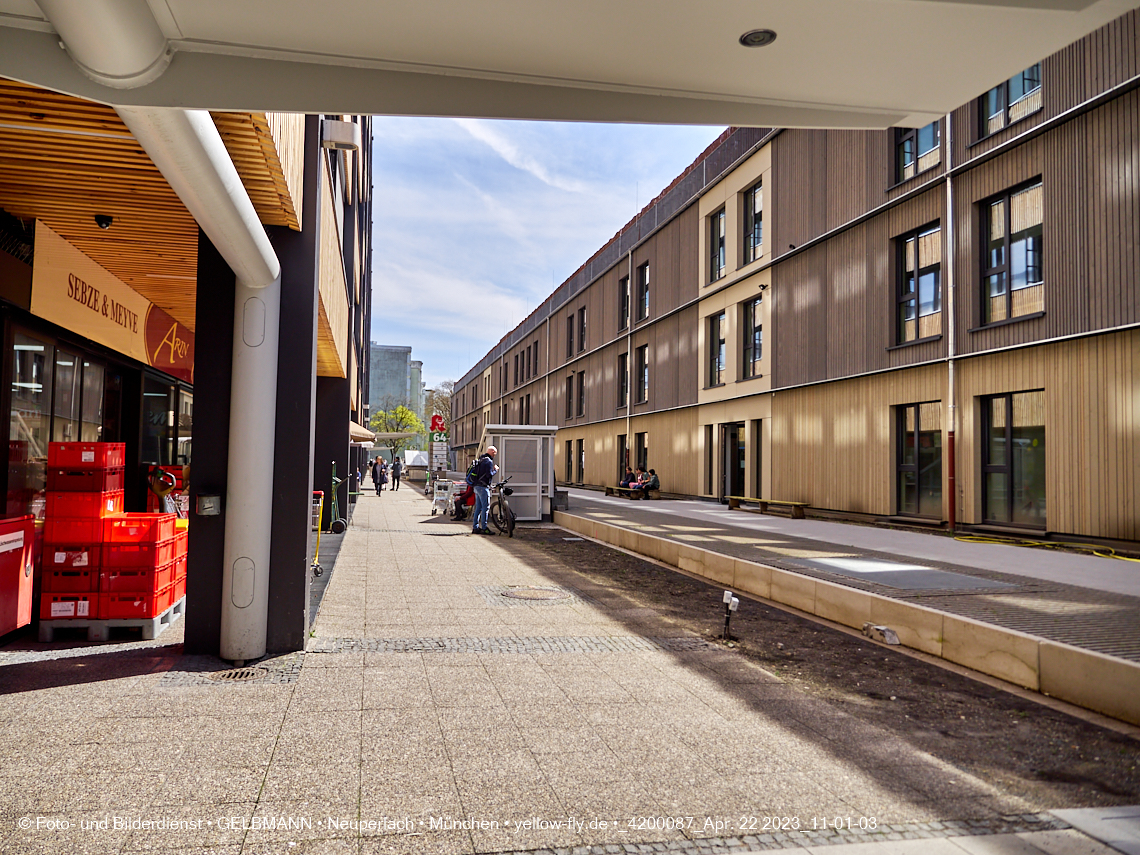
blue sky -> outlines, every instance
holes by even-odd
[[[723,131],[723,127],[678,127],[376,117],[374,121],[374,228],[372,340],[382,344],[412,346],[414,359],[422,360],[427,387],[461,376],[684,169]]]

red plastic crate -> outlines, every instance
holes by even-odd
[[[45,565],[41,575],[42,590],[46,592],[96,592],[99,588],[99,568],[67,568],[57,569]]]
[[[146,592],[151,593],[163,590],[173,582],[174,562],[170,562],[158,567],[124,567],[105,568],[100,572],[99,591],[103,593],[134,592]]]
[[[100,517],[123,512],[124,490],[100,492],[47,492],[46,517],[68,517],[72,518],[93,517]]]
[[[72,492],[93,492],[124,490],[125,478],[123,468],[84,470],[58,468],[47,470],[47,487],[49,491]]]
[[[103,544],[126,543],[160,543],[174,537],[176,514],[127,513],[103,518]]]
[[[77,442],[49,442],[48,468],[73,469],[77,470],[110,469],[125,467],[125,443]]]
[[[178,530],[175,536],[176,541],[174,553],[175,557],[187,555],[188,549],[188,531],[184,530]]]
[[[180,579],[184,580],[187,574],[188,560],[186,555],[176,556],[173,563],[174,567],[173,574],[174,580],[177,581]]]
[[[175,580],[173,587],[172,605],[185,597],[186,593],[186,579],[184,574],[181,578]]]
[[[70,569],[74,568],[97,569],[101,566],[101,548],[97,545],[79,545],[63,543],[52,543],[48,541],[43,545],[43,565],[45,569]]]
[[[101,618],[108,619],[153,618],[159,616],[172,605],[174,585],[169,585],[158,592],[138,592],[108,593],[100,594]]]
[[[103,568],[149,568],[160,567],[172,561],[175,557],[177,538],[169,538],[159,543],[106,543],[103,547],[102,564]]]
[[[98,544],[103,540],[104,532],[104,518],[96,517],[82,518],[52,517],[45,518],[44,529],[44,542],[70,544]]]
[[[46,592],[41,595],[40,620],[50,620],[72,618],[94,619],[100,617],[101,602],[99,594],[84,592]]]

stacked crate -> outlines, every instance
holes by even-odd
[[[125,447],[123,443],[51,442],[49,446],[40,616],[43,621],[70,618],[91,620],[101,617],[100,590],[104,520],[108,515],[121,513],[123,509]]]
[[[160,616],[176,602],[177,577],[181,566],[183,591],[185,586],[184,540],[176,533],[175,514],[147,513],[124,513],[105,517],[103,522],[102,565],[100,585],[100,617],[110,620],[152,619]]]

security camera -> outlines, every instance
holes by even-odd
[[[94,218],[95,222],[100,229],[106,230],[110,228],[113,222],[113,217],[108,215],[95,215]]]

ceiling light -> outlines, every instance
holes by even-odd
[[[777,35],[773,30],[767,29],[756,29],[745,33],[738,39],[741,45],[752,48],[767,46],[775,40]]]

